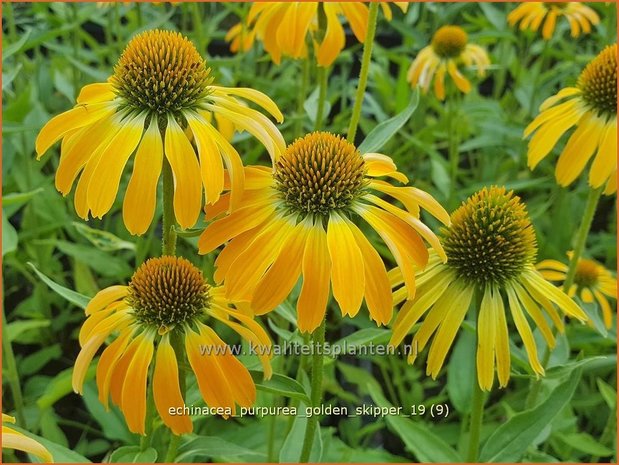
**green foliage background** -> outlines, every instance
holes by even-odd
[[[109,285],[126,282],[140,262],[159,253],[160,230],[153,227],[142,237],[131,237],[122,225],[121,200],[103,220],[81,221],[74,212],[71,193],[65,200],[55,189],[53,181],[59,146],[49,151],[40,163],[34,160],[34,140],[39,129],[52,116],[71,107],[82,85],[106,80],[127,41],[139,31],[155,28],[177,29],[187,35],[207,58],[218,84],[253,87],[271,96],[286,116],[281,131],[288,142],[312,129],[318,91],[315,70],[311,69],[307,96],[299,94],[303,62],[285,59],[281,66],[274,65],[258,45],[246,54],[231,55],[223,39],[227,30],[248,12],[250,4],[111,4],[20,3],[3,5],[2,153],[3,237],[4,350],[10,340],[16,356],[28,430],[40,436],[58,461],[161,461],[168,440],[165,428],[158,428],[152,448],[140,452],[138,437],[129,433],[118,410],[105,412],[97,400],[93,365],[83,398],[71,393],[70,370],[78,352],[77,333],[82,322],[84,298]],[[538,34],[508,28],[505,17],[514,3],[413,3],[404,15],[396,7],[390,24],[381,13],[357,144],[378,124],[405,110],[413,94],[405,78],[410,62],[441,24],[459,24],[467,30],[470,40],[487,48],[493,64],[486,78],[461,100],[456,124],[449,125],[448,108],[431,94],[423,95],[413,116],[382,148],[411,179],[412,184],[433,194],[450,211],[481,186],[499,184],[515,190],[526,202],[538,235],[539,257],[564,260],[581,218],[588,189],[585,177],[566,190],[554,184],[554,162],[564,140],[534,173],[527,170],[523,129],[537,113],[538,104],[562,87],[574,84],[583,66],[606,45],[616,42],[616,5],[610,2],[591,4],[603,20],[592,34],[572,40],[567,22],[560,19],[552,41],[544,42]],[[534,411],[522,413],[532,376],[517,337],[512,350],[514,373],[507,389],[493,391],[486,402],[481,458],[488,461],[616,461],[616,327],[608,332],[570,323],[552,356],[541,399]],[[462,461],[467,439],[465,428],[474,373],[474,338],[470,325],[463,328],[442,375],[435,382],[424,375],[424,356],[412,367],[401,357],[342,357],[327,363],[325,404],[352,406],[364,403],[402,406],[448,404],[449,416],[324,418],[321,426],[320,460],[325,461]],[[231,421],[211,417],[195,419],[194,435],[184,440],[177,460],[247,461],[294,460],[301,445],[298,425],[285,417],[247,418]],[[362,48],[348,32],[348,46],[332,68],[328,89],[329,113],[325,127],[333,133],[345,133],[350,116]],[[278,357],[274,363],[279,377],[260,385],[258,405],[272,406],[306,399],[307,379],[294,380],[299,359]],[[586,252],[612,270],[616,269],[616,198],[601,199]],[[327,340],[358,344],[387,342],[388,330],[375,328],[365,316],[343,321],[335,309],[329,311]],[[264,321],[277,341],[302,341],[294,327],[294,305],[286,302]],[[234,143],[247,164],[268,164],[268,154],[245,134],[237,135]],[[214,256],[197,256],[195,235],[187,234],[179,241],[179,252],[212,276]],[[447,154],[450,129],[458,144],[460,162],[455,184],[450,177]],[[8,384],[13,376],[3,364],[3,412],[13,413],[15,403]],[[200,405],[196,386],[189,389],[187,405]]]

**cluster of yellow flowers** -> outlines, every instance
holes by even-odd
[[[130,431],[146,434],[147,386],[152,386],[155,407],[164,423],[177,435],[193,430],[189,416],[171,416],[169,408],[184,404],[179,364],[190,364],[205,402],[213,407],[251,406],[257,391],[248,369],[227,349],[201,355],[199,346],[228,347],[213,328],[218,321],[254,345],[270,346],[270,337],[255,317],[272,311],[288,297],[300,277],[302,282],[296,305],[298,330],[313,333],[323,325],[331,294],[343,316],[355,317],[364,302],[376,325],[392,325],[391,344],[398,346],[420,320],[413,341],[421,351],[431,340],[426,372],[436,378],[474,297],[479,301],[477,367],[480,388],[491,390],[496,370],[500,386],[506,386],[510,376],[510,352],[506,313],[509,309],[535,374],[544,374],[527,316],[536,324],[550,348],[556,339],[546,317],[562,331],[564,314],[585,322],[588,316],[568,295],[580,294],[585,302],[599,301],[607,326],[613,321],[607,296],[615,298],[616,280],[598,264],[582,259],[577,280],[567,294],[548,281],[565,281],[567,266],[557,261],[542,261],[536,269],[537,240],[524,203],[514,193],[496,185],[476,192],[450,215],[430,194],[412,186],[387,154],[361,152],[352,142],[329,132],[313,132],[286,144],[273,120],[281,124],[284,115],[269,97],[254,89],[216,86],[206,62],[187,38],[176,32],[153,30],[136,35],[128,44],[107,82],[84,86],[75,107],[49,120],[35,140],[39,159],[60,140],[60,159],[55,180],[57,189],[66,197],[77,179],[74,198],[77,215],[100,218],[110,211],[118,194],[121,177],[133,154],[133,170],[123,198],[123,220],[131,234],[144,234],[155,218],[159,178],[163,177],[164,225],[164,240],[175,232],[175,221],[181,229],[194,228],[204,208],[208,225],[198,239],[199,254],[208,254],[223,246],[217,257],[213,286],[188,259],[173,256],[173,245],[161,257],[149,259],[136,270],[129,283],[103,289],[90,301],[79,337],[81,348],[73,373],[73,390],[81,392],[89,364],[111,335],[113,340],[100,355],[95,376],[101,402],[107,407],[110,399],[123,411]],[[576,127],[557,163],[557,181],[564,186],[575,180],[596,150],[588,182],[610,194],[616,191],[616,48],[615,44],[602,51],[584,70],[575,87],[565,88],[542,104],[540,115],[524,130],[530,136],[529,164],[532,169],[551,151],[563,132]],[[360,43],[366,38],[368,7],[361,3],[289,3],[254,3],[246,22],[233,27],[227,35],[233,51],[245,51],[258,39],[276,64],[284,57],[307,58],[308,35],[319,66],[330,66],[345,46],[340,16],[345,16]],[[491,63],[483,47],[470,43],[462,27],[447,25],[437,30],[430,45],[421,51],[409,69],[408,80],[426,91],[433,80],[436,97],[445,99],[445,74],[449,74],[459,91],[468,92],[472,85],[457,66],[475,67],[482,77]],[[568,18],[574,37],[599,21],[592,9],[576,4],[546,6],[527,2],[514,10],[508,21],[536,30],[545,18],[544,38],[551,36],[558,15]],[[230,137],[235,130],[251,133],[270,155],[272,166],[245,166]],[[378,233],[398,266],[390,271],[359,220]],[[438,236],[420,219],[421,208],[445,225]],[[265,378],[271,375],[269,351],[260,355]],[[390,18],[392,11],[383,3],[384,15]],[[394,320],[393,307],[402,304]]]

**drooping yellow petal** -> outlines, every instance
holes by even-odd
[[[477,328],[477,351],[476,360],[479,386],[483,390],[489,391],[492,387],[494,379],[494,370],[495,350],[497,323],[497,313],[498,309],[492,305],[494,301],[492,294],[493,290],[488,286],[484,292],[478,317]]]
[[[541,276],[536,270],[528,270],[523,275],[521,281],[526,287],[532,287],[537,290],[540,294],[544,295],[553,302],[564,312],[568,315],[576,318],[582,321],[588,320],[588,317],[580,307],[562,291],[546,281]]]
[[[327,228],[327,242],[332,266],[331,271],[333,294],[341,309],[343,315],[355,316],[359,310],[364,296],[365,281],[363,257],[346,219],[334,211],[330,216]]]
[[[594,188],[598,188],[602,186],[617,169],[617,125],[615,121],[606,124],[605,130],[600,136],[600,141],[598,150],[590,169],[589,178],[589,184]]]
[[[283,115],[273,100],[265,94],[252,88],[230,87],[211,86],[211,89],[215,91],[219,91],[224,94],[231,95],[236,95],[257,104],[271,114],[277,122],[281,123],[284,119]]]
[[[86,307],[85,312],[86,316],[90,315],[103,309],[113,302],[119,300],[124,299],[128,294],[128,286],[114,285],[116,286],[111,286],[100,291],[92,298]]]
[[[358,227],[352,223],[347,224],[352,232],[363,258],[363,266],[365,278],[365,299],[371,318],[379,325],[387,325],[391,319],[393,312],[393,302],[391,292],[391,287],[385,266],[381,257]]]
[[[334,4],[324,2],[323,6],[327,24],[325,35],[316,52],[316,56],[318,65],[324,67],[330,66],[335,60],[345,45],[345,36],[344,31],[339,21],[337,13],[337,8]]]
[[[544,374],[544,369],[538,360],[536,344],[529,325],[522,311],[521,305],[512,286],[507,284],[506,288],[510,309],[514,322],[523,342],[531,367],[536,374]]]
[[[402,173],[398,172],[395,164],[391,158],[385,155],[378,153],[367,153],[363,155],[366,169],[367,170],[366,175],[372,177],[376,177],[389,176],[403,183],[408,183],[408,178]]]
[[[474,289],[471,287],[467,287],[459,291],[455,299],[454,305],[449,313],[448,317],[443,319],[439,328],[434,337],[428,354],[427,367],[426,373],[435,378],[437,377],[443,364],[445,358],[451,346],[469,307],[473,294]]]
[[[79,105],[67,111],[56,116],[46,123],[37,136],[35,144],[38,159],[56,142],[71,131],[80,128],[93,124],[100,119],[108,116],[116,111],[116,106],[107,102],[88,105]]]
[[[41,444],[35,440],[9,427],[2,426],[2,448],[14,449],[33,454],[39,458],[43,463],[53,463],[54,461],[52,454]]]
[[[540,309],[536,303],[521,285],[517,283],[513,283],[513,289],[522,305],[526,311],[533,320],[537,326],[545,340],[549,348],[554,348],[555,344],[555,338],[549,326]]]
[[[556,22],[557,12],[555,8],[551,8],[546,18],[542,31],[542,35],[545,40],[549,40],[554,32]]]
[[[509,380],[511,368],[511,362],[509,346],[509,337],[502,295],[498,291],[494,293],[492,306],[495,310],[497,327],[496,330],[496,339],[495,350],[497,370],[497,375],[500,387],[505,387]]]
[[[559,138],[581,118],[581,111],[577,106],[573,106],[572,110],[555,119],[548,122],[535,132],[529,144],[528,157],[528,165],[530,169],[534,169],[541,160],[546,157],[551,150],[556,144]]]
[[[298,280],[300,276],[306,239],[310,226],[305,222],[301,222],[295,226],[286,239],[279,254],[271,266],[258,283],[254,291],[251,304],[252,308],[257,315],[263,314],[273,309],[277,306],[287,297]]]
[[[154,348],[153,344],[154,336],[154,330],[149,330],[136,338],[142,339],[128,368],[122,390],[121,407],[130,431],[141,435],[145,435],[145,425],[147,402],[147,384],[148,370],[152,359]]]
[[[151,123],[142,140],[135,156],[133,172],[128,184],[123,203],[123,217],[124,223],[130,233],[136,235],[140,235],[146,232],[152,221],[156,206],[158,181],[161,173],[163,160],[163,145],[157,122],[157,117],[151,119]]]
[[[593,293],[596,299],[599,304],[602,311],[604,323],[606,328],[609,329],[612,327],[612,310],[608,301],[604,295],[600,292],[594,289]]]
[[[104,351],[99,359],[96,372],[96,380],[98,391],[98,396],[100,401],[107,410],[108,408],[110,385],[113,373],[116,366],[120,360],[131,339],[134,332],[134,328],[129,327],[122,332],[117,339],[112,342]]]
[[[366,39],[368,22],[369,11],[366,5],[360,2],[340,2],[339,6],[349,23],[354,35],[360,43],[364,43]]]
[[[206,195],[206,204],[214,204],[219,198],[224,187],[224,173],[223,162],[217,145],[204,128],[202,118],[187,111],[186,118],[194,136],[200,160],[200,171],[202,182]]]
[[[190,228],[196,223],[202,206],[202,184],[200,176],[200,167],[195,153],[186,135],[173,117],[169,117],[165,135],[165,156],[170,164],[174,181],[174,212],[179,225],[183,228]]]
[[[111,83],[105,82],[107,83],[95,83],[84,86],[81,90],[76,100],[78,104],[92,104],[104,102],[114,99],[116,96]]]
[[[448,71],[450,75],[454,81],[458,89],[464,93],[468,93],[471,89],[471,85],[469,81],[461,74],[453,60],[449,60],[447,65]]]
[[[177,435],[188,433],[192,432],[192,423],[190,417],[186,415],[174,415],[170,414],[170,408],[183,407],[185,404],[180,388],[178,366],[176,356],[169,339],[169,335],[165,334],[159,343],[156,354],[155,366],[153,376],[153,396],[156,408],[164,423]]]
[[[327,242],[327,235],[319,222],[310,228],[308,235],[304,253],[302,267],[303,281],[301,291],[297,303],[297,322],[300,332],[312,332],[319,326],[324,318],[329,297],[331,269],[331,264]]]

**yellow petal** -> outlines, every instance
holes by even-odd
[[[529,285],[553,302],[564,312],[568,315],[576,318],[582,321],[588,320],[588,317],[580,307],[562,291],[546,281],[541,276],[536,270],[529,270],[523,274],[524,281],[522,281],[524,285]]]
[[[557,181],[561,186],[566,186],[572,183],[582,171],[596,149],[605,128],[602,122],[597,118],[587,114],[580,120],[576,129],[569,139],[558,160],[555,170]]]
[[[105,83],[95,83],[84,86],[81,90],[77,100],[77,104],[91,104],[104,102],[112,100],[116,97],[112,84],[107,82]]]
[[[38,457],[42,462],[49,463],[53,463],[54,461],[53,457],[49,451],[41,444],[35,440],[11,428],[3,426],[2,429],[2,448],[14,449],[30,453]]]
[[[46,123],[37,136],[35,145],[38,159],[56,142],[71,131],[80,128],[93,124],[100,119],[108,116],[115,112],[116,106],[107,102],[88,105],[79,105],[67,111],[56,116]]]
[[[329,297],[331,266],[327,241],[327,235],[321,224],[315,224],[309,231],[304,253],[302,267],[303,281],[301,291],[297,303],[298,327],[301,332],[312,332],[319,326],[324,318]]]
[[[537,354],[537,349],[534,338],[529,325],[524,315],[519,301],[513,289],[510,285],[506,285],[506,289],[508,297],[510,310],[518,332],[520,335],[524,345],[531,367],[536,374],[544,374],[544,369],[539,362]]]
[[[496,338],[495,351],[497,370],[497,374],[500,387],[505,387],[509,381],[511,366],[511,361],[509,347],[509,337],[502,295],[497,291],[494,292],[492,305],[495,310],[497,327],[496,332]]]
[[[159,343],[156,354],[155,366],[153,376],[153,395],[156,408],[164,423],[171,429],[174,434],[179,435],[192,432],[192,423],[190,417],[186,415],[170,415],[170,408],[183,407],[185,403],[180,388],[178,366],[175,352],[170,343],[168,334],[165,334]]]
[[[366,5],[360,2],[340,2],[339,5],[342,11],[349,23],[356,38],[360,43],[364,43],[366,39],[369,11]]]
[[[146,232],[152,221],[156,206],[158,181],[161,173],[163,160],[163,145],[156,118],[154,117],[139,146],[135,156],[133,172],[128,184],[123,203],[123,217],[124,223],[130,233],[136,235],[140,235]]]
[[[111,286],[100,291],[92,298],[86,307],[85,312],[87,316],[104,309],[106,307],[113,302],[119,300],[124,299],[128,294],[128,287],[126,286],[114,285],[116,286]]]
[[[546,18],[542,31],[542,35],[545,40],[549,40],[554,32],[556,21],[557,14],[556,9],[552,8],[549,12]]]
[[[600,135],[600,142],[598,150],[590,169],[589,178],[589,184],[594,188],[600,188],[617,169],[617,128],[616,121],[607,124],[604,131]]]
[[[513,289],[522,305],[526,311],[533,320],[539,329],[549,348],[554,348],[555,344],[555,338],[537,303],[531,297],[522,286],[517,283],[513,283]]]
[[[243,98],[257,104],[271,114],[277,122],[281,123],[284,119],[283,115],[273,100],[265,94],[254,89],[250,88],[224,87],[211,86],[211,89],[218,91],[226,95],[235,95]]]
[[[342,27],[339,21],[336,8],[332,3],[322,3],[326,17],[327,25],[324,37],[316,52],[317,61],[319,66],[328,67],[333,63],[345,45],[345,35]]]
[[[127,328],[120,334],[118,338],[109,345],[103,352],[97,365],[96,374],[96,379],[99,399],[106,409],[108,408],[110,384],[114,370],[128,345],[134,332],[134,328]]]
[[[494,364],[497,323],[497,308],[493,307],[492,289],[488,287],[484,292],[479,313],[477,325],[477,353],[476,358],[478,378],[479,385],[481,389],[487,391],[491,390],[494,379]]]
[[[365,173],[371,177],[376,177],[389,176],[403,183],[408,183],[408,178],[402,173],[398,172],[395,164],[391,158],[385,155],[377,153],[367,153],[363,155],[367,172]]]
[[[363,266],[365,278],[365,299],[371,318],[379,325],[387,325],[391,319],[393,312],[393,302],[391,292],[391,287],[385,266],[381,257],[358,227],[351,222],[348,225],[353,234],[355,240],[363,258]]]
[[[334,296],[340,307],[343,315],[355,316],[359,310],[364,296],[365,281],[363,257],[352,232],[345,219],[334,211],[330,216],[327,228],[327,243],[332,264],[331,275]]]
[[[464,93],[468,93],[471,89],[471,85],[469,81],[463,76],[457,68],[455,62],[452,60],[448,60],[448,71],[450,75],[454,81],[458,89]]]

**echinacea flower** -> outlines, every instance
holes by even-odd
[[[581,32],[587,34],[591,32],[591,26],[599,23],[599,18],[597,14],[594,10],[580,2],[523,2],[507,15],[508,25],[513,26],[520,22],[519,29],[537,31],[543,23],[542,31],[542,35],[545,40],[549,40],[552,36],[555,29],[557,18],[563,16],[568,20],[571,31],[571,36],[575,38],[580,36]]]
[[[18,450],[32,454],[39,458],[42,462],[49,463],[55,462],[49,450],[37,441],[14,429],[3,424],[2,427],[2,448],[5,448]],[[15,418],[3,413],[2,416],[2,423],[15,423]]]
[[[203,255],[228,242],[216,260],[215,281],[224,283],[226,295],[234,301],[248,301],[255,314],[264,314],[284,301],[302,274],[302,285],[297,303],[298,327],[303,332],[314,331],[324,319],[331,288],[343,315],[356,316],[364,298],[371,317],[378,324],[388,324],[392,315],[392,297],[386,270],[382,259],[355,221],[362,218],[380,236],[402,268],[409,296],[415,293],[414,270],[426,266],[428,254],[424,239],[444,258],[437,236],[419,218],[419,207],[423,208],[444,223],[449,223],[449,215],[428,193],[413,187],[397,187],[376,177],[390,177],[405,183],[407,179],[388,156],[375,153],[361,154],[354,145],[338,136],[324,132],[315,132],[298,139],[288,147],[273,169],[252,166],[246,169],[247,189],[241,206],[231,214],[213,222],[206,228],[199,240],[199,250]],[[222,196],[219,203],[206,211],[211,219],[227,209],[228,196]],[[404,208],[395,205],[395,201],[400,201]]]
[[[314,45],[318,66],[328,67],[332,64],[345,46],[345,32],[339,20],[342,15],[346,18],[357,40],[362,43],[365,41],[368,21],[368,7],[360,2],[257,2],[252,4],[247,19],[247,24],[238,23],[228,31],[225,39],[231,43],[231,51],[235,52],[249,50],[257,37],[263,44],[265,50],[276,64],[280,64],[282,56],[288,56],[294,58],[306,58],[308,53],[307,43],[309,35]],[[324,37],[319,37],[319,15],[322,7],[326,23]],[[392,14],[388,3],[380,2],[387,20],[391,20]],[[408,2],[394,2],[403,12],[408,8]]]
[[[481,302],[477,319],[477,369],[479,386],[484,390],[490,390],[493,384],[495,364],[500,387],[506,386],[510,376],[509,336],[506,315],[508,309],[524,345],[532,370],[537,375],[544,374],[544,369],[538,360],[536,344],[526,314],[538,328],[549,347],[555,347],[555,338],[546,316],[562,331],[564,326],[555,306],[568,315],[583,321],[588,317],[569,296],[544,279],[534,266],[537,249],[535,234],[524,205],[516,195],[502,187],[492,187],[483,189],[469,198],[451,216],[451,225],[442,231],[442,241],[448,262],[442,263],[434,253],[427,268],[417,275],[417,293],[414,299],[409,299],[405,290],[395,290],[394,299],[395,304],[405,301],[393,325],[393,335],[389,344],[397,346],[417,322],[423,319],[413,338],[413,350],[409,355],[409,363],[413,363],[418,353],[422,351],[433,337],[427,360],[427,374],[434,378],[438,376],[447,354],[468,311],[475,293],[479,295]],[[402,273],[396,269],[391,272],[392,285],[397,286],[403,282]]]
[[[133,275],[128,286],[112,286],[101,291],[91,300],[86,309],[87,318],[80,331],[79,338],[81,350],[75,363],[72,382],[74,391],[81,393],[88,366],[96,353],[109,336],[115,339],[102,353],[97,364],[96,379],[100,400],[107,409],[110,395],[113,403],[121,409],[131,432],[145,434],[145,424],[149,367],[154,358],[154,367],[151,384],[156,409],[164,423],[177,435],[192,431],[192,424],[189,416],[172,414],[169,410],[185,406],[179,383],[179,368],[174,343],[184,345],[188,361],[196,377],[199,389],[208,407],[226,409],[233,416],[237,406],[248,407],[254,403],[256,395],[255,385],[248,370],[233,354],[231,349],[218,335],[212,327],[215,322],[223,323],[253,345],[264,349],[257,353],[262,363],[265,377],[270,377],[271,373],[269,349],[270,340],[263,328],[244,312],[233,308],[223,294],[223,288],[209,286],[200,271],[186,259],[170,256],[148,259]]]
[[[572,297],[576,295],[581,298],[584,303],[592,303],[596,301],[602,311],[604,323],[607,329],[610,329],[612,325],[613,313],[608,298],[617,301],[617,279],[602,264],[590,259],[580,258],[577,263],[574,278],[574,282],[568,291],[568,295]],[[568,269],[567,265],[559,261],[551,259],[540,261],[536,266],[544,278],[550,281],[555,281],[562,284],[565,281]],[[573,252],[568,252],[568,259],[572,259]]]
[[[540,107],[540,114],[526,127],[523,137],[527,137],[535,131],[529,143],[528,152],[528,165],[532,170],[547,156],[563,134],[576,125],[576,128],[568,140],[559,157],[555,171],[556,181],[562,186],[569,186],[582,172],[593,157],[588,177],[589,185],[593,188],[599,188],[605,185],[604,193],[609,195],[617,191],[617,44],[607,47],[585,67],[579,78],[575,87],[566,87],[553,96],[545,100]]]
[[[174,211],[179,225],[185,229],[194,225],[202,208],[202,197],[208,205],[216,202],[222,192],[225,165],[233,181],[233,207],[238,203],[244,187],[242,163],[239,154],[223,135],[210,122],[213,114],[251,133],[266,147],[274,161],[285,148],[285,142],[274,124],[260,112],[241,104],[240,97],[261,106],[280,122],[284,118],[274,102],[265,95],[251,88],[229,88],[213,85],[210,69],[190,41],[177,32],[154,30],[139,34],[130,41],[114,69],[114,74],[107,82],[87,85],[81,91],[74,108],[51,119],[41,130],[35,143],[38,159],[56,142],[62,138],[61,154],[55,180],[56,187],[64,196],[69,193],[77,176],[81,172],[74,198],[76,213],[85,220],[90,215],[100,218],[110,210],[117,195],[121,176],[131,156],[135,152],[133,171],[123,202],[123,219],[128,230],[133,234],[142,234],[148,229],[155,211],[158,181],[164,161],[170,165],[174,181]]]
[[[456,86],[463,94],[471,91],[471,82],[459,71],[459,64],[468,67],[476,66],[478,77],[483,77],[490,61],[486,51],[478,45],[468,43],[468,35],[460,26],[448,25],[438,29],[433,36],[431,44],[421,50],[409,68],[407,79],[411,86],[420,86],[425,93],[434,79],[434,94],[441,100],[445,100],[445,78],[446,72],[450,75]]]

